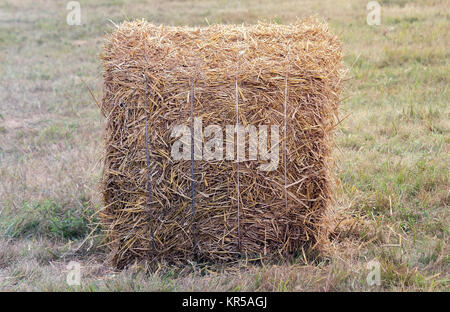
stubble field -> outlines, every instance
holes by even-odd
[[[82,26],[68,26],[66,2],[5,0],[0,3],[0,291],[58,291],[71,290],[94,291],[146,290],[181,291],[350,291],[355,290],[450,291],[449,214],[450,74],[450,16],[445,1],[381,1],[381,26],[369,26],[366,21],[366,1],[282,1],[277,3],[265,0],[231,1],[108,1],[80,0]],[[333,208],[339,225],[330,255],[312,260],[302,256],[288,263],[253,265],[244,262],[228,267],[198,267],[194,263],[181,269],[163,265],[155,272],[149,272],[142,263],[117,273],[108,266],[102,231],[95,226],[96,213],[102,206],[98,185],[101,175],[101,158],[104,120],[94,100],[101,98],[102,68],[99,58],[104,35],[114,29],[114,25],[126,19],[144,18],[156,24],[185,25],[204,25],[215,23],[255,23],[259,20],[285,24],[310,15],[322,16],[343,42],[348,76],[341,106],[341,123],[336,132],[336,202]],[[81,286],[69,286],[66,281],[70,261],[81,263]],[[366,279],[372,268],[366,265],[373,260],[380,264],[381,285],[369,285]]]

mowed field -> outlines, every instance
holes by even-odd
[[[271,1],[265,0],[231,1],[163,1],[81,0],[81,26],[70,26],[66,23],[67,1],[33,0],[2,0],[0,4],[0,291],[63,291],[68,290],[97,291],[353,291],[450,291],[449,225],[450,67],[450,17],[447,1],[416,1],[394,0],[381,1],[381,26],[370,26],[366,23],[367,1],[354,0],[312,1]],[[329,254],[313,259],[301,257],[286,263],[256,265],[243,262],[225,267],[199,267],[193,263],[180,269],[162,264],[158,270],[150,272],[143,263],[117,273],[108,266],[103,233],[95,224],[102,203],[99,188],[104,120],[94,100],[101,98],[102,66],[99,60],[104,35],[114,29],[114,24],[129,19],[144,18],[157,24],[200,26],[215,23],[255,23],[259,20],[284,24],[316,14],[324,19],[343,42],[348,75],[341,105],[341,122],[336,133],[336,201],[333,207],[335,221],[338,225]],[[81,286],[69,286],[66,280],[70,260],[81,263]],[[366,280],[371,268],[366,266],[372,259],[380,263],[381,285],[369,285]]]

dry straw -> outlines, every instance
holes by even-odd
[[[249,26],[237,25],[213,25],[202,28],[156,26],[143,21],[125,22],[108,37],[102,56],[104,64],[104,92],[102,110],[107,119],[105,142],[106,148],[102,189],[105,203],[101,218],[107,232],[113,265],[121,268],[135,260],[165,261],[175,263],[193,260],[220,262],[234,260],[242,256],[254,259],[286,257],[299,251],[319,247],[326,239],[323,220],[332,198],[330,169],[331,131],[335,125],[338,102],[342,79],[340,43],[323,23],[310,19],[291,25],[260,24]],[[263,171],[256,169],[264,160],[238,162],[227,160],[187,160],[175,161],[171,156],[171,147],[176,138],[169,136],[176,124],[191,125],[191,108],[193,117],[201,117],[204,125],[255,125],[280,125],[280,160],[276,171]]]

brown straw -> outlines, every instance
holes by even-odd
[[[244,254],[250,259],[273,259],[289,257],[300,251],[323,248],[328,238],[324,219],[333,199],[332,146],[343,76],[341,44],[324,23],[313,18],[289,25],[267,24],[245,25],[213,25],[203,28],[158,26],[142,21],[123,22],[107,39],[101,55],[104,66],[104,91],[101,109],[106,118],[104,167],[102,181],[102,191],[105,205],[100,214],[113,266],[121,268],[137,260],[148,259],[173,263],[185,263],[191,260],[220,262],[234,261]],[[206,160],[197,159],[198,146],[185,148],[187,159],[173,159],[171,148],[185,138],[173,136],[175,127],[183,126],[187,141],[195,132],[194,109],[196,118],[201,118],[204,129],[211,125],[220,126],[224,138],[226,126],[255,127],[263,144],[262,128],[267,127],[268,159],[259,151],[257,160],[230,160],[225,157]],[[279,149],[283,156],[276,154],[278,144],[272,140],[271,126],[279,126],[283,143]],[[225,154],[226,144],[214,146]],[[273,163],[273,170],[262,170],[268,163]],[[197,142],[205,147],[210,137]]]

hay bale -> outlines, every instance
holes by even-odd
[[[102,221],[107,231],[112,263],[120,268],[136,259],[146,259],[179,262],[195,259],[199,261],[229,261],[244,255],[250,258],[281,257],[297,252],[303,247],[317,247],[325,236],[322,221],[332,197],[330,169],[331,131],[334,126],[342,77],[341,64],[342,56],[340,43],[328,30],[327,26],[315,20],[307,20],[291,25],[258,24],[253,26],[213,25],[202,28],[155,26],[144,21],[126,22],[108,37],[101,57],[104,63],[104,92],[102,110],[107,120],[103,182],[104,208],[101,213]],[[234,147],[234,160],[228,160],[223,150],[223,159],[196,160],[208,140],[206,134],[193,148],[194,159],[174,159],[171,153],[173,146],[180,138],[172,136],[176,126],[183,125],[194,132],[191,126],[191,107],[195,118],[202,118],[203,129],[209,125],[219,125],[223,131],[224,149]],[[227,138],[226,127],[237,123],[244,126],[274,125],[279,127],[279,144],[263,139],[279,156],[270,167],[264,167],[269,161],[259,153],[256,160],[250,160],[250,143],[245,143],[247,161],[237,157],[233,134]],[[267,130],[271,139],[276,135]],[[194,186],[194,203],[191,195]],[[193,168],[194,180],[190,177]]]

